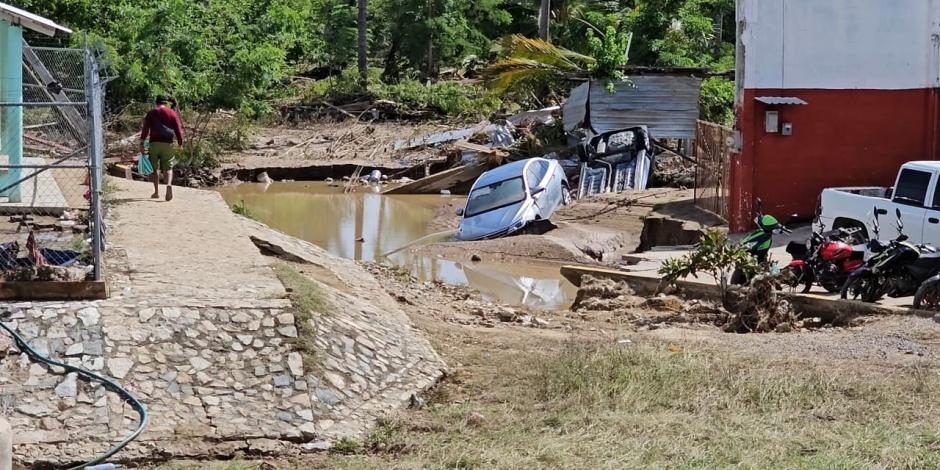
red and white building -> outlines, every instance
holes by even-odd
[[[940,0],[738,0],[737,96],[734,152],[730,161],[728,191],[729,226],[734,232],[751,229],[754,198],[763,199],[764,211],[782,219],[794,212],[807,219],[813,215],[821,189],[832,186],[871,185],[891,186],[899,166],[906,161],[940,158],[940,4]]]

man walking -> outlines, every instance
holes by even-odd
[[[182,149],[183,141],[183,127],[177,112],[167,105],[172,102],[174,108],[176,104],[175,99],[161,95],[155,99],[155,108],[148,112],[143,122],[141,137],[141,153],[145,151],[144,144],[149,139],[149,158],[154,169],[152,179],[155,190],[151,198],[159,198],[160,171],[166,172],[166,201],[172,201],[172,188],[173,168],[177,151]],[[177,146],[173,146],[175,138]]]

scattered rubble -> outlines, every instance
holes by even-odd
[[[774,332],[783,333],[821,326],[818,322],[811,319],[801,321],[790,305],[782,299],[766,299],[773,294],[764,283],[757,281],[752,289],[733,289],[730,300],[724,304],[696,299],[686,299],[662,293],[646,298],[638,296],[625,282],[584,276],[572,310],[584,314],[594,312],[609,312],[625,319],[637,327],[656,328],[668,324],[708,324],[716,326],[727,332]]]

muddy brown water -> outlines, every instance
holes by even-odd
[[[440,206],[455,196],[426,195],[383,195],[362,186],[356,192],[344,194],[342,186],[330,186],[324,182],[277,182],[269,184],[248,183],[220,188],[220,192],[230,206],[241,199],[256,219],[288,234],[314,243],[336,256],[365,261],[388,261],[407,268],[418,278],[425,281],[434,280],[452,284],[469,285],[490,300],[542,309],[566,308],[574,299],[576,288],[561,276],[556,268],[531,265],[480,263],[464,263],[451,260],[415,255],[402,248],[415,243],[427,243],[449,239],[449,233],[433,234],[428,226]]]

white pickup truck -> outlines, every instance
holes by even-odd
[[[878,238],[888,240],[897,237],[896,209],[900,210],[905,233],[912,243],[927,243],[940,246],[940,167],[940,161],[914,161],[903,164],[892,187],[848,187],[828,188],[822,191],[820,221],[829,229],[860,227],[866,238],[872,236],[872,224],[875,210],[879,211],[880,231]]]

